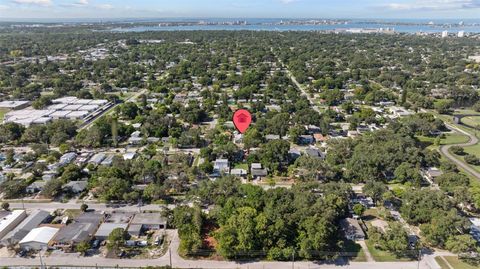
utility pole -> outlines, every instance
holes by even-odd
[[[293,251],[292,256],[292,269],[294,269],[294,263],[295,255],[295,251]]]
[[[420,263],[422,254],[422,249],[421,248],[419,249],[418,258],[417,269],[421,268],[420,267]]]
[[[40,251],[39,254],[41,266],[40,268],[43,269],[45,269],[42,258],[42,254]]]
[[[171,246],[169,249],[169,258],[170,268],[174,268],[172,266],[172,261],[171,250]]]

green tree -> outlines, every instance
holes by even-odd
[[[84,241],[85,242],[80,242],[80,243],[76,245],[75,250],[83,255],[85,255],[88,251],[90,248],[90,244],[88,242]]]
[[[9,211],[10,208],[10,204],[7,202],[2,202],[1,207],[3,210],[8,211]]]
[[[123,228],[115,228],[109,235],[107,239],[108,243],[107,244],[107,248],[116,252],[120,250],[120,248],[124,246],[125,242],[126,239],[127,241],[127,234]]]
[[[461,234],[463,235],[450,236],[447,240],[445,244],[445,248],[450,251],[454,253],[459,253],[478,252],[479,250],[477,242],[470,234]]]
[[[82,204],[80,208],[82,212],[86,212],[88,209],[88,205],[84,203],[85,204]]]
[[[367,209],[361,204],[355,204],[353,207],[353,212],[357,215],[361,217],[365,211]]]
[[[369,181],[364,185],[363,190],[363,192],[367,195],[371,197],[374,203],[377,204],[382,199],[383,195],[387,190],[387,186],[384,183],[375,181]]]

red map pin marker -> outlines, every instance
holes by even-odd
[[[243,134],[249,127],[251,123],[252,119],[250,112],[244,109],[240,109],[235,112],[233,116],[233,121],[238,131]]]

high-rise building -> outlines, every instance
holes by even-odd
[[[448,31],[443,31],[441,36],[443,37],[441,38],[445,38],[448,37]]]
[[[458,37],[461,38],[465,37],[465,31],[459,31],[458,33]]]

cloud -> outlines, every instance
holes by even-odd
[[[113,5],[109,4],[99,4],[101,5],[96,5],[97,8],[109,10],[114,8]]]
[[[5,5],[0,5],[0,10],[6,10],[10,8],[9,6]]]
[[[14,0],[11,2],[18,4],[26,4],[33,5],[44,6],[48,6],[52,5],[52,1],[50,0]]]
[[[473,9],[480,8],[480,0],[418,0],[411,3],[391,3],[381,6],[383,8],[396,11],[427,11],[446,10],[450,10]]]
[[[283,4],[288,4],[300,1],[298,0],[281,0],[279,1]]]
[[[89,4],[89,0],[78,0],[77,2],[73,3],[73,5],[80,6],[85,6]]]

